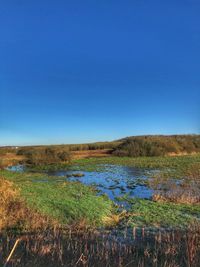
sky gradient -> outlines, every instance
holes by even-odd
[[[31,0],[27,1],[17,0],[0,0],[0,145],[56,144],[67,143],[77,143],[110,140],[132,135],[161,134],[199,133],[200,125],[200,1],[196,0],[141,1],[105,1]]]

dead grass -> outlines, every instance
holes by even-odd
[[[171,157],[182,156],[192,155],[196,155],[200,152],[189,152],[191,153],[187,152],[180,152],[174,153],[176,152],[171,152],[166,154],[168,155],[166,156],[173,156]]]
[[[72,151],[71,154],[73,159],[89,158],[94,157],[107,157],[112,155],[112,151],[114,150],[110,149],[99,149],[97,150],[92,150],[76,151]]]
[[[185,204],[199,204],[200,202],[200,164],[196,162],[196,164],[191,165],[189,169],[185,171],[184,177],[180,180],[178,181],[174,179],[167,179],[162,177],[158,177],[151,181],[155,190],[155,192],[153,196],[153,200],[155,201],[164,202],[171,202]]]
[[[121,222],[126,219],[130,217],[130,216],[134,217],[135,216],[140,216],[140,214],[131,212],[126,212],[128,211],[124,210],[121,213],[117,214],[111,214],[110,216],[106,216],[103,218],[103,222],[104,222],[106,226],[116,226]]]
[[[195,192],[194,196],[192,192],[186,192],[178,190],[175,191],[172,192],[163,194],[163,192],[161,193],[157,193],[153,195],[153,201],[160,202],[170,202],[184,204],[199,204],[200,202],[200,196],[196,195],[196,193]]]
[[[114,231],[112,235],[109,231],[86,231],[70,233],[63,233],[63,231],[51,231],[29,235],[24,235],[20,242],[20,244],[13,255],[9,265],[25,267],[29,266],[34,267],[42,266],[55,267],[66,266],[71,267],[80,266],[84,267],[93,266],[98,267],[107,266],[130,267],[128,266],[141,267],[147,266],[156,267],[160,266],[167,267],[199,267],[200,257],[200,226],[196,223],[185,231],[175,230],[165,230],[153,231],[143,228],[124,229],[122,233]],[[10,252],[16,240],[15,236],[4,235],[0,237],[0,266],[4,262],[7,256]]]
[[[103,219],[103,222],[106,224],[104,225],[110,226],[114,226],[118,225],[121,220],[125,217],[126,217],[125,214],[127,212],[123,212],[120,214],[113,214],[109,216],[105,216]]]

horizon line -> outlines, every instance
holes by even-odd
[[[180,134],[176,133],[177,134],[147,134],[135,135],[131,135],[127,136],[112,140],[96,141],[87,142],[67,143],[53,143],[43,144],[45,143],[31,144],[32,143],[25,145],[14,145],[16,144],[10,145],[0,145],[0,148],[7,147],[23,147],[36,146],[34,147],[41,146],[54,146],[71,145],[82,145],[100,143],[113,142],[117,142],[123,139],[134,137],[138,137],[153,136],[167,136],[165,137],[174,136],[189,136],[200,135],[200,133],[185,133]]]

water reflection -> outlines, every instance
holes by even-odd
[[[55,180],[59,182],[64,181],[73,181],[80,182],[87,185],[94,185],[99,192],[98,194],[105,194],[112,200],[119,204],[118,198],[123,196],[126,194],[127,196],[140,198],[151,199],[154,191],[148,186],[148,181],[154,173],[153,171],[131,167],[105,164],[106,165],[101,165],[101,171],[80,171],[69,169],[71,170],[58,170],[44,171],[47,175],[52,177]],[[26,171],[26,167],[22,165],[18,165],[9,167],[8,170],[18,172],[22,172]],[[45,178],[39,179],[38,178],[32,181],[35,182],[49,182],[49,180]]]

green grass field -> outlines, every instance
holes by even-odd
[[[60,224],[65,225],[79,224],[83,223],[88,226],[100,226],[104,225],[105,219],[107,217],[117,216],[121,211],[117,211],[116,205],[105,196],[97,196],[96,190],[92,187],[84,185],[79,182],[64,182],[49,176],[43,173],[33,173],[29,172],[23,173],[16,173],[3,170],[0,174],[3,178],[13,182],[15,187],[19,189],[20,195],[24,200],[28,207],[54,219],[58,220]],[[200,216],[200,205],[180,204],[155,202],[150,200],[129,198],[125,200],[129,202],[130,208],[122,221],[124,225],[133,226],[174,227],[184,227],[193,222],[199,220]],[[73,161],[70,165],[40,166],[41,170],[56,168],[54,169],[70,168],[75,170],[98,171],[103,170],[105,164],[115,164],[150,169],[159,169],[164,172],[180,178],[184,175],[185,171],[196,166],[200,166],[200,155],[194,155],[192,156],[138,158],[116,157],[81,159]]]

